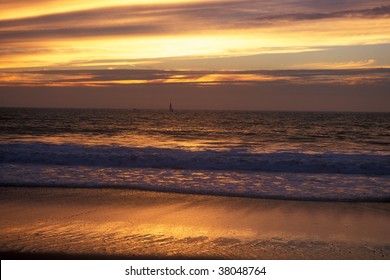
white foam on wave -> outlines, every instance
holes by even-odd
[[[327,174],[289,173],[221,171],[134,168],[113,168],[64,166],[0,164],[0,185],[9,186],[46,186],[69,187],[124,187],[158,191],[220,195],[226,195],[267,198],[334,201],[390,201],[390,176],[369,176],[361,175]]]
[[[288,152],[257,153],[244,148],[234,148],[224,151],[209,150],[201,151],[195,151],[179,149],[170,149],[147,147],[93,146],[92,147],[68,144],[22,143],[14,144],[0,144],[0,163],[7,164],[32,164],[100,167],[121,168],[148,168],[171,169],[204,170],[253,171],[268,172],[303,173],[323,173],[346,174],[375,175],[390,175],[390,155],[366,154],[355,154],[327,152],[320,153]]]

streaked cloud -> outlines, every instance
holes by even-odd
[[[367,59],[369,60],[351,61],[327,62],[321,62],[304,64],[300,64],[296,66],[292,66],[291,68],[295,68],[316,69],[350,69],[363,68],[374,67],[375,61],[374,59]]]
[[[257,1],[214,1],[189,3],[185,2],[169,4],[117,6],[50,14],[35,17],[0,20],[0,33],[2,40],[7,41],[31,40],[35,38],[62,38],[108,36],[112,37],[123,36],[132,36],[140,34],[148,35],[153,34],[190,34],[202,32],[209,32],[215,30],[238,30],[263,26],[283,25],[285,21],[321,20],[346,18],[350,20],[357,19],[371,19],[376,18],[389,19],[390,11],[390,5],[364,9],[335,11],[327,13],[319,13],[315,11],[296,13],[286,13],[283,9],[272,12],[264,12],[264,4]]]
[[[10,19],[28,17],[33,17],[55,13],[60,13],[101,8],[116,6],[121,7],[121,6],[142,4],[143,5],[170,4],[176,3],[203,2],[206,0],[144,0],[140,1],[128,0],[85,0],[81,1],[67,0],[41,0],[37,1],[23,0],[2,0],[0,3],[0,9],[9,12],[0,15],[0,19]]]
[[[166,64],[174,58],[183,58],[189,62],[190,58],[199,59],[227,57],[245,57],[253,55],[283,53],[305,53],[342,46],[390,44],[390,6],[388,1],[361,1],[357,0],[339,1],[282,0],[276,1],[224,0],[216,1],[83,1],[79,3],[64,0],[38,1],[3,1],[0,6],[14,16],[0,16],[0,56],[2,69],[31,68],[39,67],[48,69],[88,67],[98,68],[123,67],[148,67],[151,60]],[[96,61],[118,61],[115,65],[108,63],[97,64]],[[270,68],[259,62],[257,69]],[[313,67],[317,61],[301,63]],[[330,67],[339,68],[336,63],[328,63]],[[180,69],[192,69],[190,63]],[[237,59],[236,69],[243,69]],[[359,58],[353,61],[364,61],[368,58]],[[41,11],[36,7],[47,7]]]
[[[295,13],[287,14],[267,15],[261,16],[253,19],[253,21],[269,23],[273,21],[286,21],[319,20],[330,19],[347,17],[348,19],[355,18],[367,18],[386,17],[390,17],[390,5],[385,6],[381,6],[370,9],[352,10],[347,10],[337,11],[326,13]]]
[[[60,70],[15,72],[9,72],[0,74],[0,86],[19,86],[23,87],[40,86],[55,86],[59,87],[78,86],[90,86],[94,87],[99,86],[125,85],[138,84],[195,84],[200,85],[239,84],[251,84],[285,82],[295,84],[353,84],[390,83],[390,69],[380,68],[375,69],[345,70],[296,70],[258,71],[175,71],[149,70]]]

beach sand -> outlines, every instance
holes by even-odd
[[[0,252],[2,259],[24,258],[31,259],[65,259],[69,258],[82,259],[216,259],[390,259],[390,203],[319,202],[271,200],[245,198],[153,192],[124,189],[110,189],[0,187]]]

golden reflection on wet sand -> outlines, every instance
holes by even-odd
[[[137,257],[148,256],[154,257],[203,258],[308,259],[390,259],[390,205],[386,203],[346,203],[285,201],[149,192],[120,189],[9,188],[2,187],[0,191],[0,214],[1,218],[0,235],[0,252],[80,254],[116,255]]]

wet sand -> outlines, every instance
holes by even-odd
[[[3,259],[84,259],[222,259],[390,259],[390,203],[365,203],[290,201],[166,193],[121,189],[37,188],[0,187],[0,254]]]

